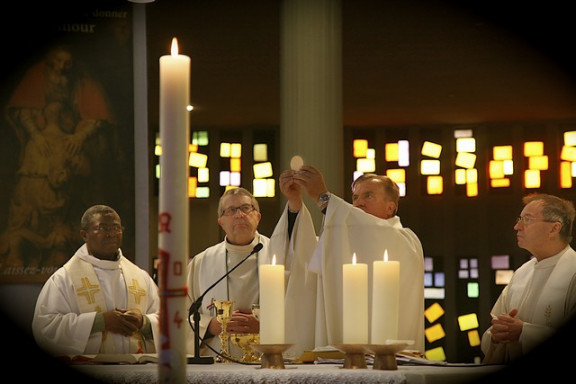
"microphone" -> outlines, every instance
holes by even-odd
[[[204,296],[219,283],[242,264],[252,255],[260,251],[263,247],[263,243],[258,243],[248,255],[246,256],[231,269],[228,271],[209,287],[193,302],[189,309],[188,319],[190,322],[190,318],[193,314],[194,322],[194,347],[195,353],[194,357],[190,357],[187,359],[188,364],[213,364],[214,360],[212,356],[205,356],[203,357],[199,356],[200,336],[198,332],[199,328],[200,316],[199,309],[201,308]]]

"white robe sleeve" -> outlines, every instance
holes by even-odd
[[[420,241],[410,229],[403,228],[398,217],[386,220],[368,214],[332,194],[327,209],[323,232],[313,258],[319,261],[321,268],[321,286],[318,295],[319,303],[317,317],[322,319],[316,330],[316,346],[331,345],[342,342],[342,264],[351,262],[353,253],[356,253],[358,262],[367,263],[370,267],[373,261],[382,260],[386,249],[390,260],[400,261],[400,301],[398,338],[402,340],[414,340],[413,348],[424,352],[424,274],[423,251]],[[369,272],[369,302],[371,302],[372,272]]]
[[[285,304],[286,343],[295,344],[286,352],[286,356],[298,357],[306,350],[314,349],[314,333],[317,280],[316,275],[308,270],[308,264],[312,256],[317,243],[317,239],[312,219],[307,208],[304,204],[296,219],[290,240],[288,236],[288,216],[286,207],[270,239],[270,250],[286,265],[287,273]]]
[[[78,314],[79,310],[76,303],[76,296],[74,292],[72,283],[68,278],[65,268],[61,268],[47,280],[42,289],[37,300],[32,325],[33,335],[39,347],[55,356],[90,353],[97,353],[100,347],[101,333],[90,335],[93,324],[96,312]]]

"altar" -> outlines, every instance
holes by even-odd
[[[370,366],[365,369],[343,369],[341,364],[287,364],[284,369],[263,369],[258,365],[247,365],[231,363],[219,363],[208,365],[187,365],[186,383],[203,384],[228,383],[272,383],[295,384],[305,383],[324,384],[344,383],[383,384],[446,384],[469,383],[499,372],[505,366],[493,365],[467,365],[435,366],[431,365],[423,366],[406,365],[398,366],[398,370],[375,370]],[[154,363],[146,364],[120,365],[81,365],[70,367],[90,378],[107,383],[122,383],[149,384],[158,382],[158,365]]]

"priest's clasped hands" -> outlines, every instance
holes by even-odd
[[[105,328],[107,331],[120,334],[124,336],[129,336],[141,329],[143,325],[143,316],[141,312],[137,310],[130,310],[117,308],[114,310],[103,313],[105,324]]]
[[[523,321],[515,317],[518,312],[518,309],[512,309],[508,314],[504,313],[497,316],[494,315],[491,321],[492,325],[492,331],[491,329],[493,343],[507,343],[519,340],[522,331]]]
[[[231,334],[240,333],[259,333],[260,327],[259,320],[255,318],[250,310],[234,310],[230,318],[227,322],[227,333]],[[213,335],[219,335],[222,331],[222,325],[213,317],[210,323],[208,331]]]

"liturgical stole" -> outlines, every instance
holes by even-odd
[[[64,266],[68,272],[73,284],[76,295],[76,299],[80,313],[97,312],[101,312],[106,310],[106,304],[103,292],[100,288],[100,283],[92,264],[78,257],[72,257]],[[136,266],[122,257],[120,259],[120,266],[126,286],[127,294],[127,309],[140,311],[142,314],[146,313],[148,295],[145,288],[147,284],[142,278],[141,270]],[[143,353],[145,350],[145,344],[142,336],[139,332],[135,332],[130,338],[130,353]],[[113,342],[108,336],[108,332],[103,330],[100,353],[115,353]]]

